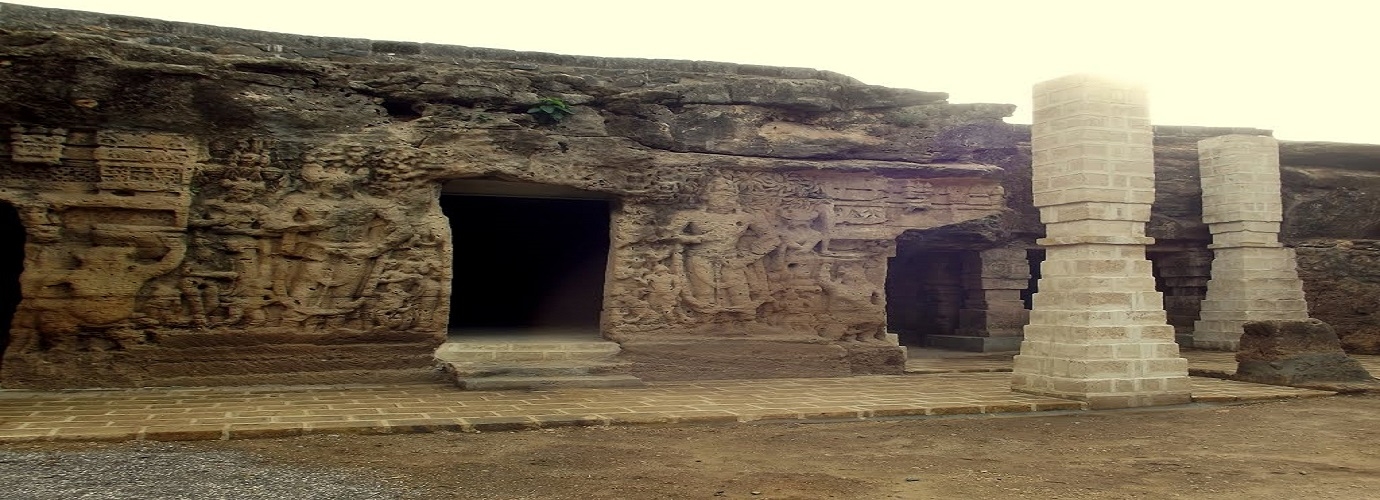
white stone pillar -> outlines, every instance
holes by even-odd
[[[1268,320],[1307,320],[1308,312],[1301,281],[1298,276],[1294,250],[1280,245],[1278,238],[1282,216],[1281,185],[1277,140],[1267,136],[1227,135],[1199,141],[1199,156],[1203,197],[1203,218],[1213,236],[1213,261],[1206,296],[1201,304],[1200,319],[1194,325],[1194,346],[1206,349],[1237,350],[1244,322]]]
[[[1034,204],[1039,210],[1048,235],[1037,242],[1047,250],[1020,354],[1014,359],[1013,390],[1083,400],[1093,408],[1115,408],[1186,403],[1190,401],[1187,361],[1179,356],[1173,328],[1169,326],[1144,247],[1154,241],[1144,235],[1154,196],[1153,138],[1145,91],[1133,85],[1075,74],[1035,85],[1032,134]]]

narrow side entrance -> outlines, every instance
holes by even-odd
[[[500,181],[458,181],[447,184],[441,198],[441,208],[450,221],[454,241],[450,334],[466,336],[490,334],[538,333],[598,337],[609,245],[610,202],[578,192]]]
[[[3,354],[9,345],[11,325],[15,311],[22,297],[19,280],[23,267],[26,234],[15,207],[7,203],[0,203],[0,363],[3,363]]]
[[[887,284],[887,313],[889,329],[898,334],[901,345],[909,346],[928,345],[927,337],[953,335],[959,324],[959,315],[964,303],[967,292],[963,284],[964,256],[961,252],[945,251],[909,251],[898,255],[890,262]]]
[[[933,229],[905,231],[897,240],[896,253],[889,263],[887,281],[887,319],[889,329],[898,335],[901,344],[910,347],[924,347],[934,350],[994,353],[1014,351],[1019,348],[1024,326],[1029,320],[1029,304],[1033,288],[1031,265],[1040,258],[1021,246],[1005,245],[979,231],[959,226],[948,226]],[[912,355],[932,354],[912,350]]]

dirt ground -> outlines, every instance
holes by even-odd
[[[446,433],[373,436],[326,435],[284,439],[181,443],[172,449],[190,454],[212,451],[244,454],[275,468],[317,470],[407,487],[398,496],[479,499],[561,499],[758,498],[763,499],[1150,498],[1301,498],[1380,499],[1380,396],[1338,397],[1236,405],[1049,415],[978,416],[836,423],[765,423],[746,425],[584,428],[473,434]],[[2,446],[0,451],[62,453],[137,450],[137,443],[111,444],[30,444]]]

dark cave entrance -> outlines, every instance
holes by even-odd
[[[1045,257],[1046,253],[1044,249],[1029,249],[1027,252],[1027,259],[1030,275],[1026,290],[1022,291],[1021,296],[1025,309],[1029,310],[1033,310],[1033,295],[1038,292],[1038,286],[1041,275],[1041,267]]]
[[[12,204],[0,202],[0,363],[3,363],[3,354],[8,347],[10,339],[10,330],[15,311],[22,297],[19,279],[23,269],[26,234],[16,209]]]
[[[551,186],[491,180],[461,180],[446,184],[439,204],[449,219],[453,236],[453,273],[449,329],[452,335],[476,335],[488,333],[549,333],[598,337],[610,243],[610,200],[593,193]]]
[[[959,316],[967,294],[964,279],[965,262],[976,252],[907,250],[892,258],[888,266],[887,293],[887,320],[889,330],[898,334],[902,346],[926,346],[929,337],[953,335],[959,327]]]
[[[898,237],[895,254],[889,261],[886,285],[888,330],[898,335],[901,345],[951,351],[984,352],[1003,352],[1017,350],[1029,315],[1030,299],[1036,288],[1039,272],[1035,267],[1043,258],[1043,252],[1006,244],[988,234],[980,221],[978,228],[966,223],[929,229],[908,230]]]

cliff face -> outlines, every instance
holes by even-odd
[[[0,31],[0,110],[8,132],[0,143],[0,199],[15,207],[28,238],[21,292],[0,382],[15,387],[393,380],[426,376],[432,350],[446,334],[453,288],[485,286],[483,276],[453,275],[454,228],[441,209],[438,193],[475,194],[475,182],[513,195],[530,183],[558,189],[560,195],[607,200],[610,208],[600,331],[638,352],[657,352],[648,344],[713,339],[804,345],[822,361],[798,374],[898,372],[898,347],[883,334],[886,261],[902,231],[1001,217],[1010,211],[1004,196],[1003,163],[1021,162],[1017,129],[1000,121],[1013,109],[1007,105],[952,105],[943,94],[871,86],[825,71],[680,61],[615,60],[403,43],[302,37],[5,5]],[[504,213],[483,213],[460,216],[503,219]]]
[[[1282,144],[1281,156],[1284,191],[1285,222],[1281,236],[1286,243],[1297,246],[1300,274],[1304,281],[1312,315],[1333,325],[1348,352],[1380,354],[1380,275],[1380,163],[1380,145],[1299,142]]]
[[[485,294],[485,276],[455,273],[454,248],[474,236],[454,234],[456,218],[507,219],[504,213],[443,214],[441,196],[539,193],[538,198],[577,197],[607,202],[609,247],[603,268],[600,332],[643,358],[651,376],[697,376],[693,360],[714,356],[723,369],[782,353],[775,376],[898,372],[897,347],[884,335],[889,256],[913,252],[1029,247],[1042,230],[1030,202],[1028,129],[1003,123],[1012,105],[947,103],[945,94],[871,86],[825,71],[684,61],[608,59],[409,43],[304,37],[0,4],[0,197],[26,235],[19,301],[0,368],[0,384],[12,387],[386,381],[428,378],[432,351],[446,333],[457,287]],[[1284,143],[1286,243],[1296,244],[1315,315],[1335,325],[1354,349],[1376,349],[1373,306],[1380,298],[1374,253],[1378,147]],[[1173,318],[1190,325],[1206,274],[1206,231],[1200,219],[1196,141],[1214,135],[1260,131],[1160,126],[1156,142],[1159,189],[1150,230]],[[550,241],[542,250],[565,253],[562,241]]]

